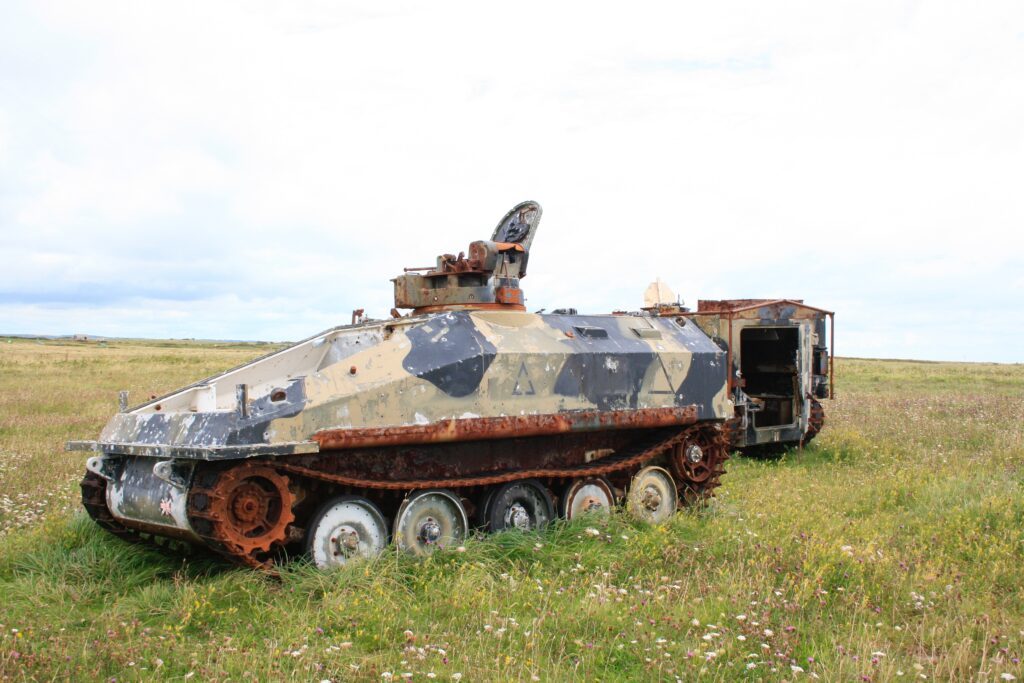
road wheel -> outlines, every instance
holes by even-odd
[[[676,486],[669,472],[662,468],[654,466],[648,466],[639,471],[632,479],[627,494],[627,510],[636,518],[654,524],[659,524],[667,520],[676,512],[678,505],[678,498]]]
[[[608,514],[614,505],[614,496],[610,484],[602,477],[590,477],[573,480],[568,486],[562,498],[562,514],[568,521],[579,515],[589,513]]]
[[[380,553],[387,545],[388,533],[385,518],[378,508],[371,501],[353,496],[340,496],[327,501],[313,518],[307,531],[306,552],[318,568],[326,569],[343,566],[353,559],[373,557]]]
[[[522,480],[507,483],[496,489],[489,500],[486,516],[490,530],[495,532],[511,529],[529,531],[542,529],[555,518],[554,506],[549,492],[540,482],[533,480]]]
[[[395,519],[394,528],[395,543],[400,550],[417,555],[429,555],[439,548],[448,548],[460,545],[467,536],[469,527],[466,512],[458,496],[449,490],[425,490],[413,493],[401,505]]]

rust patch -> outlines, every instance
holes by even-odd
[[[512,471],[485,473],[467,477],[446,477],[439,479],[396,480],[334,474],[330,474],[318,468],[311,468],[279,461],[272,464],[276,469],[312,479],[348,486],[373,489],[392,490],[410,490],[428,488],[453,488],[485,486],[532,478],[547,479],[567,479],[579,477],[608,475],[623,472],[638,464],[645,462],[701,432],[706,427],[690,425],[672,434],[672,430],[661,430],[648,434],[614,454],[580,465],[533,469],[519,467]],[[701,491],[708,493],[719,484],[715,477],[697,486],[702,486]],[[717,426],[714,430],[717,442],[724,448],[726,443],[724,435]],[[687,488],[695,485],[685,481]]]
[[[428,313],[444,312],[454,310],[491,310],[514,311],[526,311],[525,305],[506,304],[498,303],[486,303],[467,304],[442,304],[417,307],[412,311],[412,315],[420,315]]]
[[[516,287],[497,287],[495,294],[496,302],[506,305],[510,305],[523,306],[523,294],[522,290]]]
[[[432,424],[391,427],[325,430],[314,434],[312,439],[320,444],[321,449],[336,449],[498,439],[614,429],[652,428],[688,425],[697,422],[697,407],[692,405],[683,407],[611,411],[580,411],[552,414],[456,419],[442,420]]]
[[[220,472],[201,473],[188,494],[189,519],[194,531],[208,542],[213,541],[213,547],[233,557],[246,558],[252,567],[263,564],[254,556],[288,540],[287,527],[295,519],[292,510],[295,499],[289,488],[288,478],[262,463],[252,462]]]

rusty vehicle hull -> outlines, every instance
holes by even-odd
[[[68,442],[68,449],[90,451],[82,486],[83,505],[99,525],[125,540],[165,545],[182,542],[203,546],[247,567],[266,568],[288,555],[304,554],[325,569],[378,552],[390,539],[401,549],[423,554],[460,542],[474,527],[493,531],[539,528],[555,517],[605,512],[620,503],[639,518],[658,524],[674,512],[679,502],[696,502],[713,494],[734,441],[761,437],[737,431],[749,400],[737,384],[731,337],[722,340],[721,315],[647,310],[609,315],[527,313],[519,287],[541,212],[538,204],[526,201],[507,213],[489,240],[471,243],[468,254],[438,256],[436,267],[409,269],[394,280],[396,308],[388,320],[368,320],[357,310],[352,325],[336,327],[258,359],[129,409],[126,399],[95,441]],[[812,337],[804,334],[797,345],[798,352]]]
[[[572,316],[503,311],[453,311],[337,328],[114,416],[96,441],[70,444],[97,453],[88,463],[90,496],[102,484],[108,514],[127,530],[186,539],[222,550],[240,539],[213,535],[192,490],[201,473],[229,471],[240,464],[273,470],[287,485],[298,528],[320,500],[314,492],[318,487],[370,496],[387,516],[409,491],[442,487],[459,489],[468,509],[485,488],[516,479],[538,479],[554,491],[575,477],[598,473],[624,489],[630,468],[622,453],[662,445],[657,454],[668,460],[675,436],[698,424],[694,436],[719,445],[708,450],[717,470],[726,457],[721,427],[734,411],[727,394],[725,355],[696,325],[645,316]],[[265,564],[273,548],[286,546],[301,533],[286,527],[276,530],[271,543],[245,544],[225,554],[249,564]],[[693,494],[707,493],[718,484],[717,475],[692,483]]]

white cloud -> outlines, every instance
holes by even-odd
[[[178,336],[257,335],[246,314],[281,307],[264,321],[298,337],[363,305],[380,316],[390,308],[388,277],[488,234],[494,221],[514,202],[530,197],[545,203],[545,219],[524,285],[531,307],[636,308],[645,285],[658,274],[689,300],[726,296],[795,296],[838,311],[849,354],[1020,360],[1021,305],[999,293],[1022,272],[1024,205],[1018,187],[1024,156],[1024,13],[1016,3],[989,3],[977,8],[944,3],[636,4],[455,4],[187,3],[165,6],[124,2],[100,4],[12,4],[0,13],[0,118],[0,246],[13,265],[0,275],[0,331],[60,332],[135,329],[170,335],[142,305],[182,312],[172,320]],[[1007,305],[1018,313],[983,351],[974,351],[928,321],[947,320],[949,297],[1006,320]],[[908,310],[928,312],[910,344],[902,333]],[[228,296],[238,313],[213,314]],[[74,305],[94,303],[80,318]]]

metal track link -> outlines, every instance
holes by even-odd
[[[807,430],[800,442],[800,448],[802,448],[814,440],[814,439],[825,425],[825,408],[817,398],[811,398],[811,408],[810,413],[807,417]]]
[[[530,469],[447,479],[388,481],[325,473],[311,468],[274,461],[269,463],[276,469],[312,479],[348,486],[371,489],[404,491],[431,488],[458,488],[495,485],[517,480],[536,478],[570,478],[605,475],[624,470],[654,458],[699,433],[703,426],[692,426],[667,436],[665,430],[660,430],[654,435],[642,439],[607,457],[575,467]]]

